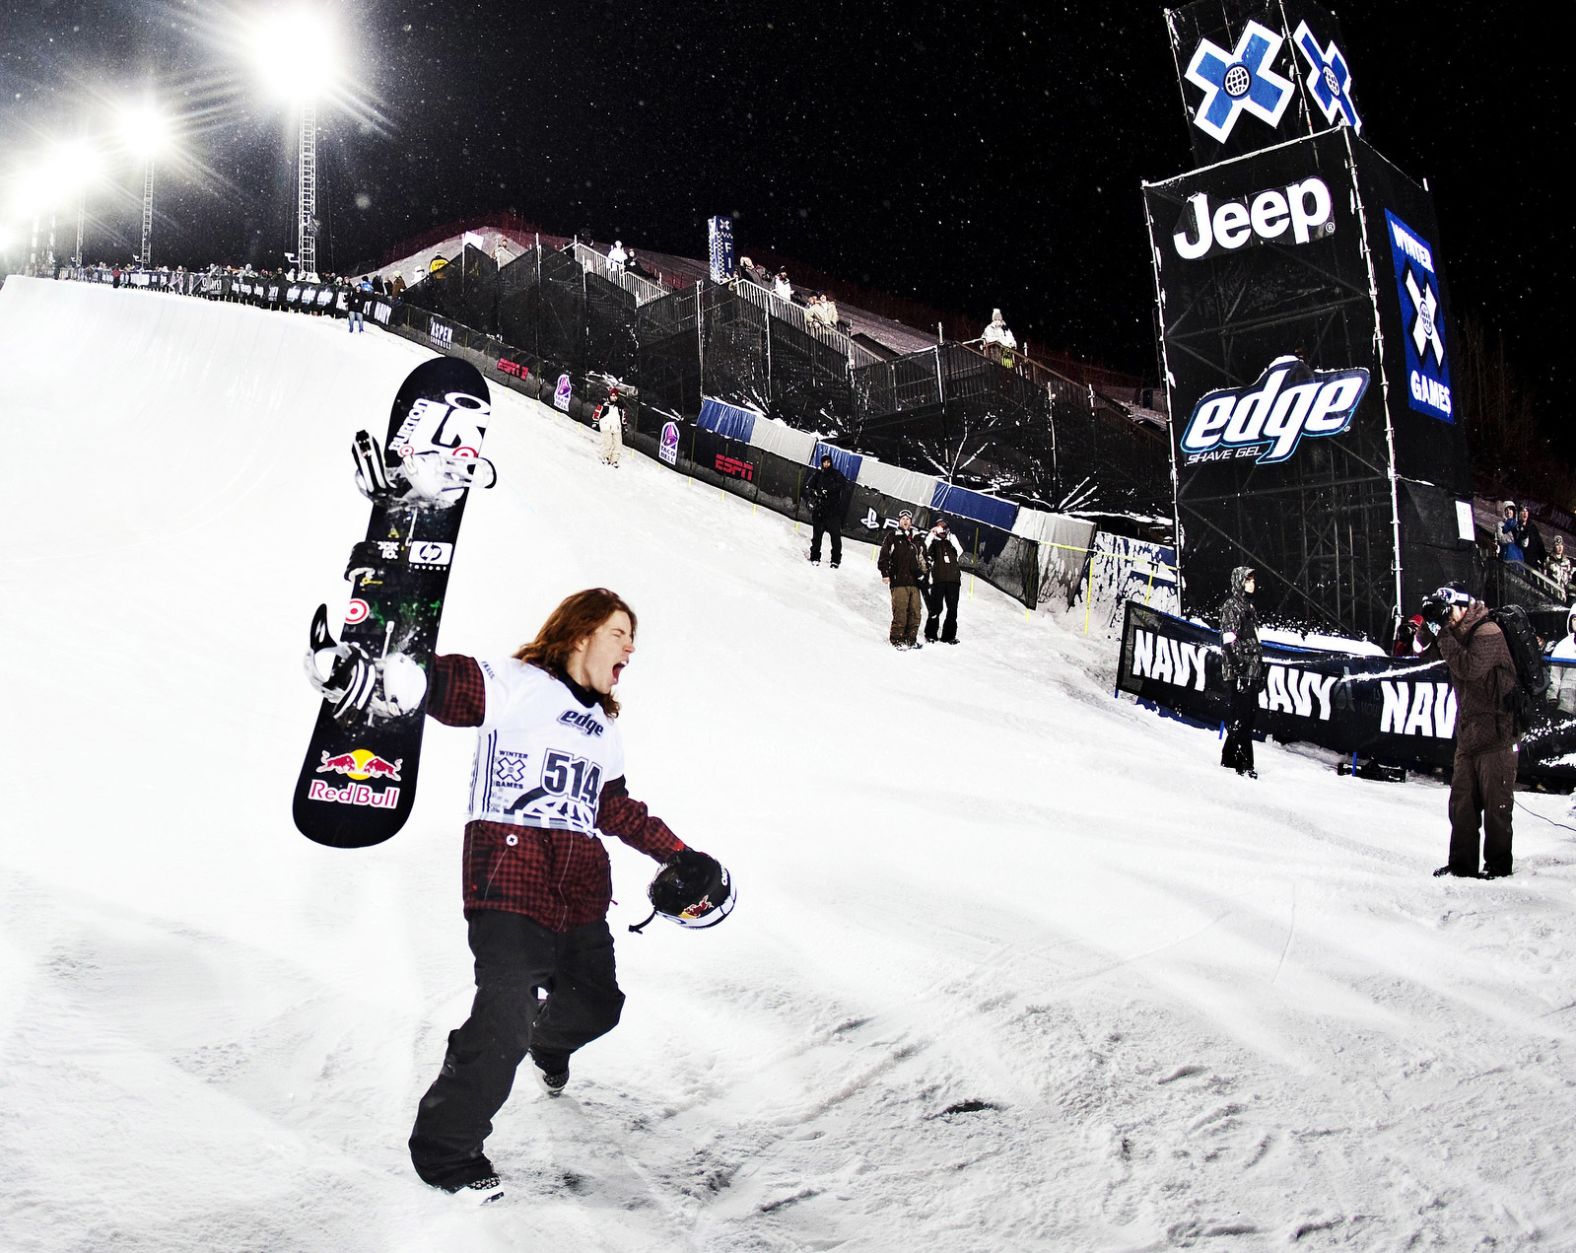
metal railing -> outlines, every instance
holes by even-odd
[[[576,240],[572,243],[573,255],[587,272],[595,273],[634,295],[638,306],[652,300],[659,299],[670,294],[670,289],[659,282],[651,281],[625,269],[620,265],[610,264],[608,255]]]
[[[747,279],[737,277],[731,286],[744,299],[838,352],[848,360],[852,369],[881,361],[880,357],[855,341],[848,335],[809,316],[805,308],[780,297],[773,291]]]

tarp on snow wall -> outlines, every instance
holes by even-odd
[[[1456,703],[1443,662],[1298,649],[1267,642],[1263,646],[1267,687],[1259,697],[1258,731],[1281,742],[1306,742],[1400,766],[1445,767],[1453,760]],[[1226,699],[1220,673],[1219,632],[1129,600],[1126,607],[1116,687],[1205,726],[1223,722]],[[1553,683],[1521,745],[1518,773],[1525,778],[1576,783],[1576,663],[1549,662]]]
[[[804,487],[818,460],[816,453],[802,462],[644,405],[636,411],[636,425],[627,438],[629,443],[680,472],[809,526],[811,513],[803,500]],[[1057,596],[1070,600],[1081,564],[1045,566],[1038,543],[950,508],[946,510],[952,533],[963,547],[962,568],[1032,608]],[[941,510],[892,495],[854,480],[845,491],[838,531],[846,538],[878,545],[885,529],[896,526],[900,510],[912,510],[917,528],[926,530]],[[670,424],[676,429],[676,453],[671,461],[660,453],[664,427]],[[1086,522],[1085,543],[1093,528]],[[837,458],[846,470],[849,459]]]

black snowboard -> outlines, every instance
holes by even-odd
[[[426,672],[430,670],[455,546],[470,488],[460,475],[437,497],[396,498],[405,481],[400,467],[484,466],[488,474],[475,485],[490,486],[490,465],[479,460],[490,409],[489,390],[478,370],[463,361],[440,357],[417,366],[403,382],[392,407],[384,450],[377,450],[364,432],[358,433],[359,466],[368,454],[380,457],[394,486],[382,499],[374,499],[365,541],[353,546],[345,577],[353,583],[341,640],[378,659],[401,653]],[[371,708],[336,718],[331,700],[323,700],[293,797],[294,821],[303,834],[320,844],[343,848],[367,847],[389,839],[406,823],[414,802],[426,704],[424,695],[417,706],[397,715]],[[320,608],[313,635],[326,630],[326,611]]]

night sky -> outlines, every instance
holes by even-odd
[[[986,319],[999,304],[1019,337],[1152,379],[1157,372],[1141,185],[1192,168],[1188,129],[1160,5],[948,3],[421,3],[378,1],[342,6],[365,107],[323,115],[320,269],[350,269],[431,226],[483,211],[514,210],[547,229],[703,257],[707,215],[733,213],[739,253],[769,250],[853,281]],[[1441,223],[1439,246],[1458,319],[1470,310],[1504,333],[1513,365],[1553,402],[1572,381],[1562,311],[1571,273],[1571,246],[1548,173],[1572,151],[1564,31],[1531,24],[1524,6],[1454,0],[1337,6],[1368,141],[1414,178],[1429,178]],[[293,130],[283,111],[259,98],[246,65],[224,47],[219,6],[210,3],[0,0],[0,179],[52,136],[106,126],[99,99],[153,80],[172,109],[187,114],[186,161],[160,170],[155,255],[159,263],[278,262],[293,242]],[[89,258],[123,259],[135,251],[140,181],[125,159],[90,207]]]

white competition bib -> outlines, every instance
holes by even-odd
[[[575,831],[594,837],[601,787],[624,773],[623,749],[617,726],[597,706],[583,707],[564,683],[533,665],[509,658],[498,661],[480,661],[485,693],[485,720],[480,729],[473,773],[469,817],[475,820]]]

